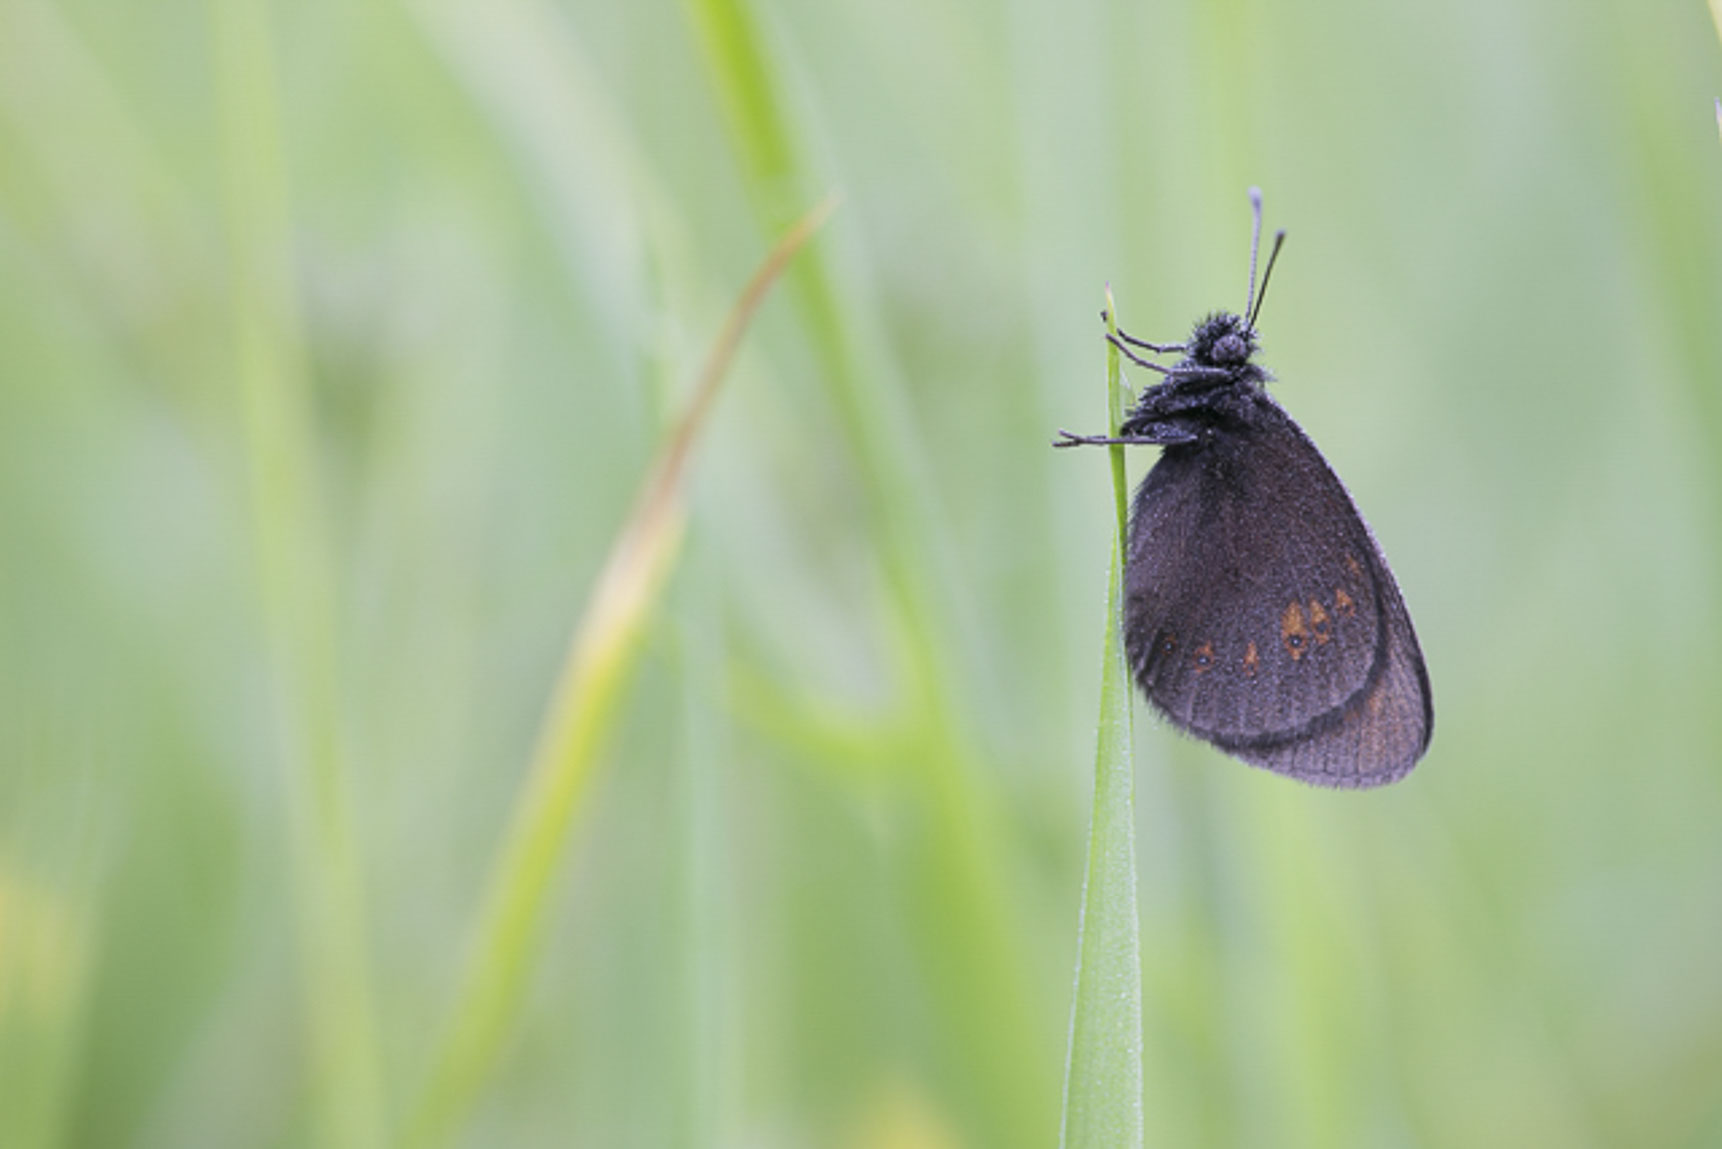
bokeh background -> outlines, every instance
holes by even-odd
[[[1276,390],[1345,477],[1391,558],[1417,622],[1436,691],[1436,738],[1420,770],[1386,792],[1322,793],[1244,767],[1136,713],[1148,1141],[1171,1146],[1693,1146],[1722,1144],[1722,156],[1715,115],[1722,51],[1701,0],[1152,0],[1148,2],[673,0],[0,1],[0,1143],[8,1147],[386,1145],[420,1104],[564,648],[666,427],[743,280],[784,225],[833,187],[844,203],[754,324],[690,474],[689,534],[565,839],[520,1013],[454,1138],[466,1146],[1039,1146],[1056,1138],[1094,749],[1111,498],[1104,456],[1048,450],[1052,430],[1104,424],[1101,292],[1110,282],[1128,328],[1172,340],[1206,310],[1243,302],[1251,183],[1289,239],[1261,323]]]

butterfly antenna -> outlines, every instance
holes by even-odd
[[[1262,194],[1260,188],[1252,186],[1248,191],[1254,218],[1252,235],[1249,284],[1244,313],[1246,317],[1252,314],[1255,299],[1257,262],[1262,221]]]
[[[1246,327],[1253,332],[1255,323],[1263,302],[1269,280],[1287,233],[1283,229],[1276,232],[1273,245],[1268,262],[1261,281],[1260,290],[1256,295],[1253,308],[1246,316]]]

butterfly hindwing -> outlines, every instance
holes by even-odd
[[[1386,563],[1345,489],[1306,436],[1278,406],[1263,395],[1247,424],[1201,446],[1169,447],[1138,490],[1132,515],[1124,633],[1133,672],[1150,701],[1177,726],[1247,761],[1318,784],[1362,787],[1389,781],[1407,772],[1427,744],[1431,722],[1427,678],[1407,612]]]

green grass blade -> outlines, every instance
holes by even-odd
[[[732,1055],[741,1040],[737,1006],[742,989],[739,942],[734,927],[738,908],[732,895],[734,844],[729,827],[732,747],[723,706],[727,693],[721,571],[696,538],[684,561],[683,599],[677,613],[682,622],[678,643],[682,666],[682,726],[676,770],[667,796],[675,810],[678,833],[668,847],[676,851],[676,907],[671,952],[675,954],[680,1056],[667,1068],[665,1105],[672,1110],[674,1134],[669,1144],[680,1149],[710,1149],[737,1144],[743,1085],[740,1060]]]
[[[232,305],[245,446],[251,470],[251,510],[261,604],[268,636],[280,751],[283,760],[307,1005],[313,1115],[320,1145],[359,1148],[382,1143],[383,1113],[373,1004],[368,978],[362,888],[351,824],[347,755],[339,710],[335,574],[317,490],[315,437],[308,368],[293,284],[287,182],[267,7],[258,0],[213,0],[211,10],[232,268]]]
[[[70,1143],[68,1101],[72,1098],[94,950],[86,899],[33,881],[12,864],[0,864],[0,1144],[17,1149],[46,1149]]]
[[[686,516],[680,483],[691,451],[750,319],[791,258],[828,217],[836,201],[830,197],[796,222],[762,263],[728,317],[685,411],[670,433],[612,550],[570,645],[492,881],[469,968],[426,1090],[404,1136],[410,1146],[440,1145],[453,1136],[476,1099],[518,1012],[548,897],[569,832],[587,791],[600,747],[624,693],[648,623],[679,548]]]
[[[863,280],[828,249],[798,263],[789,282],[867,498],[867,512],[887,605],[880,627],[895,673],[895,708],[873,726],[902,741],[889,749],[911,765],[903,771],[932,826],[923,840],[904,846],[904,858],[919,876],[907,899],[918,923],[919,958],[974,1089],[977,1139],[991,1145],[1044,1145],[1056,1122],[1048,1084],[1056,1071],[1047,1038],[1051,1028],[1036,1008],[1011,892],[1003,877],[1010,869],[995,797],[981,782],[980,752],[961,712],[950,599],[939,560],[941,541],[928,493],[935,489],[881,330],[885,327]],[[718,93],[756,213],[768,228],[776,226],[794,189],[813,186],[815,169],[794,104],[755,8],[748,0],[684,0]]]
[[[1065,1083],[1062,1145],[1069,1149],[1142,1145],[1144,1125],[1141,963],[1134,834],[1131,687],[1120,633],[1121,577],[1127,506],[1123,447],[1110,446],[1118,528],[1112,547],[1108,588],[1094,790]],[[1118,351],[1108,348],[1109,434],[1117,437],[1122,417],[1123,394]],[[1109,325],[1116,329],[1111,298],[1108,292]]]

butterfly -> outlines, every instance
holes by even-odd
[[[1185,343],[1161,345],[1110,331],[1106,337],[1131,361],[1164,377],[1143,391],[1114,438],[1061,432],[1054,446],[1124,444],[1159,445],[1162,453],[1135,493],[1129,522],[1122,627],[1128,664],[1143,694],[1175,727],[1253,765],[1324,787],[1372,787],[1400,779],[1427,750],[1434,721],[1429,677],[1409,613],[1382,551],[1342,482],[1307,435],[1265,389],[1271,375],[1253,360],[1259,349],[1256,319],[1286,233],[1277,232],[1258,293],[1256,278],[1262,219],[1260,191],[1254,188],[1249,293],[1242,316],[1220,310],[1200,320]],[[1168,367],[1139,353],[1182,356]]]

